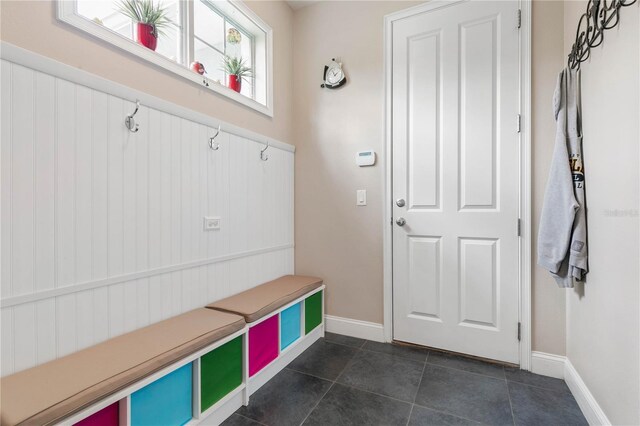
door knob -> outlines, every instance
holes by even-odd
[[[400,199],[396,200],[396,205],[399,207],[404,207],[405,205],[405,200],[403,199]]]
[[[399,226],[404,226],[406,224],[406,220],[403,218],[401,217],[396,220],[396,224]]]

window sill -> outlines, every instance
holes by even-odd
[[[211,80],[207,80],[208,86],[204,83],[205,78],[180,64],[169,59],[164,56],[118,34],[100,26],[76,14],[73,8],[73,3],[61,0],[58,3],[58,19],[92,36],[107,42],[135,56],[191,81],[204,89],[209,90],[265,115],[273,118],[272,83],[271,76],[267,75],[267,100],[266,105],[232,90],[223,85]],[[268,54],[268,69],[271,69],[271,54]],[[271,35],[269,30],[269,42]]]

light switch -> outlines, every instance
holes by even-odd
[[[221,225],[221,218],[219,217],[204,217],[204,229],[205,231],[214,230],[219,230]]]
[[[367,205],[366,196],[366,190],[357,190],[357,206],[365,206]]]

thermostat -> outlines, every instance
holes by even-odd
[[[356,164],[361,167],[369,166],[373,166],[375,163],[376,159],[376,155],[374,151],[362,151],[357,153],[356,158]]]

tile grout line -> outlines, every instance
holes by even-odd
[[[420,377],[420,378],[411,406],[408,418],[405,426],[408,426],[411,420],[412,414],[415,406],[415,402],[421,386],[428,361],[430,353],[431,352],[427,352],[427,356],[426,356]]]
[[[430,351],[426,350],[427,351],[427,355],[425,359],[425,361],[421,361],[417,360],[417,359],[402,355],[396,354],[392,354],[385,352],[368,349],[363,346],[360,350],[381,354],[393,356],[410,360],[417,362],[426,362],[426,360]]]
[[[414,405],[416,400],[424,377],[425,370],[426,372],[426,367],[428,363],[428,360],[430,353],[428,353],[424,363],[417,389],[412,402],[412,412],[413,410],[413,403]]]
[[[442,414],[460,419],[468,421],[475,424],[481,425],[484,424],[480,421],[476,420],[456,414],[438,409],[415,403],[414,402],[413,407],[418,406],[419,408],[423,408],[437,413]]]
[[[367,393],[399,402],[410,405],[414,405],[411,402],[392,397],[361,388],[356,387],[354,386],[341,383],[337,383],[335,384],[339,385],[355,390]]]
[[[386,395],[374,392],[369,390],[344,383],[338,381],[340,378],[353,362],[359,351],[363,351],[376,353],[391,356],[397,356],[403,359],[415,362],[420,362],[414,359],[382,352],[364,349],[364,344],[362,348],[358,348],[350,347],[356,350],[349,361],[338,375],[335,380],[329,379],[314,375],[310,373],[297,370],[288,366],[284,367],[292,371],[322,380],[328,381],[332,383],[331,389],[334,383],[349,388],[392,400],[411,405],[413,405],[412,402],[403,400]],[[423,374],[425,369],[430,351],[427,351],[425,358],[422,373]],[[327,394],[325,393],[321,399]],[[417,395],[417,390],[414,399]],[[341,346],[347,346],[346,344]],[[418,389],[419,391],[419,384]]]
[[[330,382],[333,384],[346,387],[355,390],[360,391],[382,397],[395,401],[407,404],[413,404],[409,401],[406,401],[386,395],[378,393],[362,388],[351,385],[320,377],[309,373],[291,369],[288,370],[301,374],[316,378],[322,380]]]
[[[233,415],[237,415],[243,418],[250,420],[263,426],[270,426],[265,423],[263,423],[257,420],[241,414],[234,412],[229,418],[233,416]]]
[[[336,381],[334,380],[328,379],[324,377],[322,377],[306,372],[294,369],[295,368],[285,367],[285,369],[290,370],[290,371],[302,374],[315,378],[332,383],[336,383]]]
[[[499,378],[494,376],[490,376],[485,374],[475,372],[447,366],[436,364],[426,362],[429,364],[429,365],[450,370],[453,370],[474,375],[502,381],[507,381],[507,379],[505,378]]]
[[[527,386],[530,387],[547,391],[562,393],[567,393],[571,394],[571,390],[567,388],[566,390],[558,389],[552,389],[552,388],[535,385],[530,384],[512,380],[506,379],[507,383],[513,383],[517,385]]]
[[[409,422],[410,423],[413,411],[415,405],[413,404],[412,403],[410,409],[409,414],[407,419],[407,423],[406,421],[405,426],[409,426]]]
[[[327,339],[326,335],[325,334],[324,340],[325,342],[330,343],[336,344],[349,347],[356,349],[362,349],[362,347],[366,344],[367,340],[365,339],[360,339],[352,337],[355,339],[362,340],[362,343],[358,346],[351,345],[344,343],[342,343]],[[352,338],[351,336],[345,336],[348,337]],[[340,334],[332,333],[338,335]],[[346,335],[342,335],[340,336],[344,336]]]
[[[508,381],[506,383],[506,388],[509,401],[512,418],[512,422],[514,426],[515,426],[515,417],[513,409],[513,404],[511,398]]]
[[[336,384],[338,379],[347,368],[360,349],[358,348],[353,348],[357,350],[355,350],[350,360],[349,361],[338,375],[335,380],[331,380],[313,375],[290,368],[289,369],[300,374],[305,374],[311,377],[317,378],[323,380],[329,381],[331,384],[325,393],[321,396],[313,407],[309,411],[305,417],[300,424],[300,426],[304,424],[304,423],[309,417],[329,392]],[[291,363],[290,363],[284,368],[288,368]],[[326,338],[324,338],[325,343],[327,343]],[[341,345],[344,346],[351,347],[346,345]],[[334,344],[339,344],[338,342]]]
[[[316,403],[310,410],[302,421],[301,420],[300,426],[302,426],[306,421],[312,413],[318,406],[324,398],[335,385],[336,384],[334,381],[324,394],[320,397]]]
[[[352,365],[354,359],[355,359],[359,352],[363,350],[364,349],[360,348],[355,351],[345,366],[336,377],[334,381],[334,383],[338,383],[339,378],[343,375],[346,370]]]
[[[362,348],[361,347],[350,345],[329,340],[326,340],[326,337],[325,339],[325,343],[328,343],[343,346],[358,350]],[[364,344],[363,342],[362,347]]]

